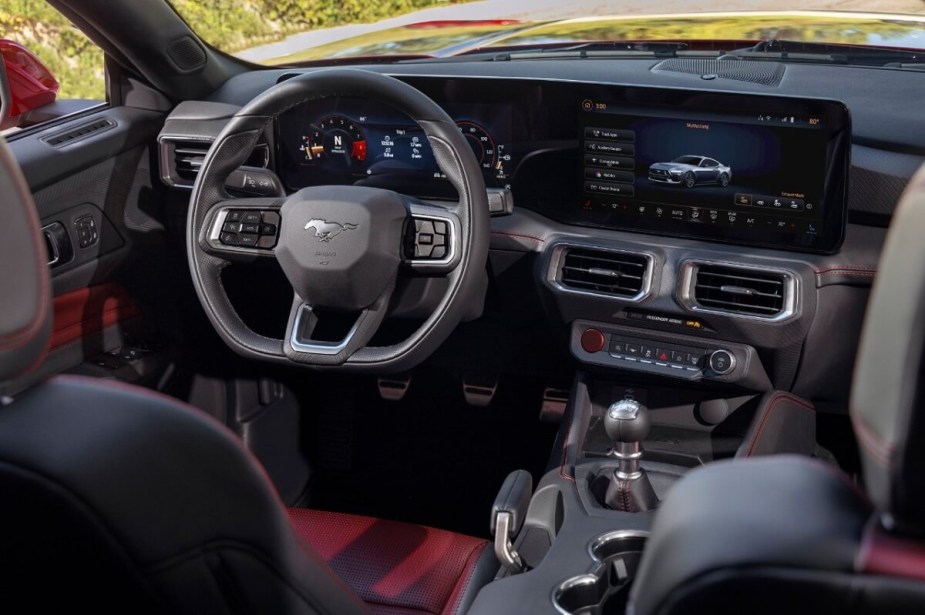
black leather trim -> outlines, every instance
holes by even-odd
[[[734,574],[746,568],[761,566],[852,573],[864,528],[872,511],[869,502],[849,480],[829,465],[800,456],[779,455],[717,462],[691,472],[675,484],[658,510],[630,597],[637,615],[667,612],[697,612],[680,603],[669,609],[669,604],[685,587],[709,574]]]
[[[745,438],[737,451],[737,457],[747,457],[786,453],[800,454],[810,456],[814,453],[816,441],[816,419],[814,406],[808,401],[783,391],[773,391],[763,396]]]
[[[885,520],[903,532],[920,533],[925,523],[925,492],[921,489],[920,476],[925,467],[925,458],[919,445],[925,437],[925,419],[919,418],[923,385],[925,330],[925,246],[921,234],[925,226],[925,166],[911,179],[894,213],[865,319],[851,395],[851,413],[862,461],[867,491],[885,515]]]
[[[20,469],[20,474],[47,477],[72,497],[58,499],[61,514],[68,519],[91,517],[92,524],[73,524],[84,529],[68,540],[87,542],[134,564],[170,613],[216,613],[216,603],[240,604],[246,613],[367,613],[367,608],[327,567],[315,553],[303,548],[291,528],[286,512],[262,469],[231,432],[205,414],[172,399],[130,386],[84,378],[60,377],[28,391],[0,411],[0,464]],[[45,552],[4,550],[4,566],[30,558],[55,559],[53,544]],[[6,499],[17,500],[27,488],[0,472],[0,489]],[[14,529],[24,536],[39,536],[50,528],[29,521]],[[94,569],[74,567],[71,580],[93,581]],[[234,597],[220,577],[221,573],[233,579]],[[25,485],[34,491],[36,480]]]

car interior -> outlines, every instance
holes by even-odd
[[[0,586],[8,603],[35,613],[89,606],[101,612],[402,614],[919,613],[925,604],[925,493],[920,480],[925,317],[925,125],[920,107],[925,74],[919,70],[776,60],[678,58],[662,53],[600,56],[500,57],[268,68],[235,59],[204,43],[167,2],[51,1],[106,53],[107,101],[0,138],[0,285]]]

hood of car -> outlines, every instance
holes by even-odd
[[[660,162],[651,165],[649,169],[660,170],[686,170],[698,168],[694,165],[690,165],[685,163],[669,162]]]
[[[731,43],[750,43],[767,40],[781,40],[914,49],[925,48],[925,22],[922,18],[888,14],[807,11],[803,12],[735,12],[586,18],[543,22],[508,20],[454,21],[428,21],[377,30],[308,48],[298,48],[297,44],[268,47],[265,54],[256,49],[253,57],[246,58],[273,65],[295,64],[320,60],[390,56],[417,56],[448,57],[475,51],[544,47],[577,43],[680,41],[688,44],[691,49],[726,48]]]

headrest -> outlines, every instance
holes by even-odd
[[[34,366],[45,352],[51,329],[51,287],[47,256],[31,192],[14,157],[4,139],[0,137],[0,199],[3,213],[0,224],[0,385]]]
[[[887,529],[909,534],[925,534],[925,490],[922,486],[925,464],[925,364],[922,357],[925,346],[925,165],[910,181],[894,214],[867,310],[852,388],[851,415],[861,455],[867,491],[880,510],[883,523]]]

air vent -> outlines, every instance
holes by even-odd
[[[162,177],[166,184],[177,187],[191,187],[199,173],[212,142],[208,140],[199,140],[170,137],[161,137],[161,155]],[[264,144],[258,144],[242,166],[248,166],[266,168],[269,161],[269,153],[268,146]]]
[[[698,58],[669,58],[655,65],[651,70],[655,72],[671,72],[698,75],[705,78],[721,78],[754,83],[775,87],[779,85],[785,71],[785,65],[781,63],[726,59]]]
[[[561,258],[561,265],[557,278],[558,284],[565,289],[583,292],[638,300],[646,293],[650,270],[651,258],[646,255],[628,252],[586,248],[568,247]]]
[[[93,135],[110,129],[116,126],[116,122],[107,118],[103,118],[71,128],[42,139],[46,143],[56,148],[60,148]]]
[[[787,273],[748,268],[742,268],[702,263],[691,265],[691,275],[690,298],[695,306],[703,309],[760,318],[778,319],[792,313],[791,303],[793,295],[793,277]]]

